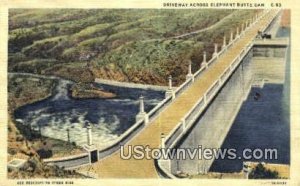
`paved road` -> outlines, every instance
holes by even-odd
[[[263,28],[270,21],[270,17],[274,17],[275,11],[272,11],[263,19],[257,23],[243,36],[224,54],[206,71],[202,75],[202,77],[198,79],[178,97],[153,121],[127,144],[126,146],[131,145],[148,145],[152,148],[159,148],[160,144],[160,134],[162,133],[167,134],[178,124],[180,120],[194,105],[199,98],[203,96],[213,82],[215,82],[222,73],[230,64],[234,58],[238,55],[248,42],[255,38],[257,31]],[[132,159],[128,160],[122,160],[120,157],[120,153],[118,150],[116,153],[92,165],[92,167],[85,167],[80,169],[81,171],[90,170],[97,174],[101,178],[157,178],[158,175],[154,166],[154,161],[145,159],[141,160],[136,160]]]

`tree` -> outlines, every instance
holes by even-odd
[[[278,173],[277,171],[271,171],[270,169],[266,169],[260,162],[255,168],[255,169],[252,170],[249,175],[249,179],[275,179],[279,178]]]

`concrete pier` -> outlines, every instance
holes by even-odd
[[[144,107],[144,97],[142,96],[140,96],[139,101],[139,112],[136,117],[136,122],[137,122],[141,120],[145,120],[145,123],[148,123],[149,121],[149,117],[147,113],[145,112]]]
[[[92,138],[92,128],[90,124],[88,124],[87,129],[87,143],[89,146],[93,145]]]
[[[92,136],[92,127],[90,123],[86,122],[87,136],[87,145],[84,146],[84,149],[88,152],[88,156],[89,162],[90,164],[98,161],[99,159],[99,155],[98,151],[96,147],[93,143]]]
[[[242,23],[241,28],[241,32],[242,34],[245,28],[244,25],[244,23]]]
[[[216,42],[214,45],[214,50],[213,57],[219,56],[218,55],[218,44]]]
[[[223,40],[223,42],[222,49],[226,48],[227,44],[226,43],[226,35],[224,35]]]
[[[203,54],[203,60],[201,64],[201,67],[199,68],[206,67],[207,67],[208,63],[207,65],[207,60],[206,51],[204,51]]]
[[[194,77],[192,71],[192,64],[191,60],[189,60],[188,71],[188,73],[186,77],[186,80],[193,79],[194,79]]]
[[[239,36],[239,27],[237,27],[236,30],[236,38],[240,37]]]
[[[161,148],[164,149],[165,147],[165,137],[164,133],[161,133]]]
[[[172,82],[172,78],[171,74],[168,78],[168,89],[166,91],[165,96],[166,98],[171,96],[173,100],[174,98],[175,100],[175,93],[173,89]]]

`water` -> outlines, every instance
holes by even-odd
[[[114,86],[95,84],[105,90],[113,92],[117,94],[117,97],[113,99],[72,99],[69,95],[69,89],[73,82],[60,79],[58,85],[56,87],[54,95],[49,98],[42,101],[27,105],[20,108],[15,112],[15,118],[24,120],[24,124],[36,127],[41,126],[42,135],[67,141],[67,129],[70,129],[70,139],[80,145],[86,144],[86,130],[84,127],[84,121],[87,120],[93,124],[93,142],[98,146],[104,146],[113,141],[133,124],[135,123],[135,116],[139,110],[139,96],[143,94],[145,102],[145,111],[148,112],[158,103],[164,98],[164,92],[150,90],[127,88],[121,88]]]
[[[285,80],[284,84],[265,84],[263,88],[256,87],[251,89],[251,91],[247,99],[243,104],[240,111],[235,120],[221,148],[233,148],[237,150],[237,157],[242,156],[242,152],[244,148],[248,148],[253,149],[258,148],[262,149],[271,148],[276,148],[278,157],[277,160],[264,159],[264,158],[257,160],[253,159],[247,160],[240,159],[232,160],[224,159],[226,160],[215,160],[210,170],[210,171],[219,172],[237,172],[241,171],[243,161],[260,161],[273,163],[288,164],[290,163],[290,124],[289,119],[290,91],[290,46],[287,51],[286,67],[285,72]],[[277,37],[289,37],[289,29],[285,28],[280,28],[277,33]],[[254,99],[256,92],[261,95],[258,100]]]

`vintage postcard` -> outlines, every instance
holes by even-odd
[[[299,112],[299,37],[299,7],[296,2],[275,0],[247,1],[135,1],[131,0],[119,1],[88,0],[84,1],[23,1],[14,0],[1,2],[0,17],[1,99],[1,157],[0,186],[21,185],[158,185],[166,184],[181,185],[300,185]]]

